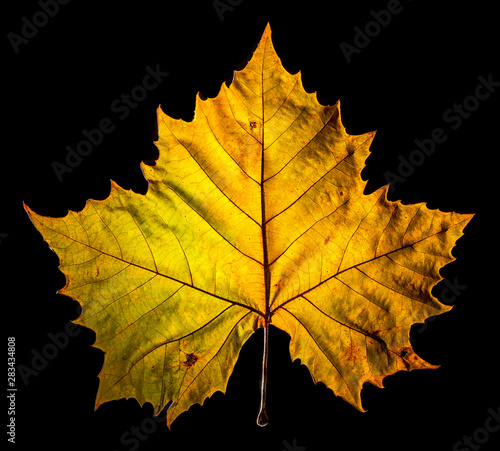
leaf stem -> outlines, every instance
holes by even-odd
[[[259,413],[257,419],[257,424],[262,427],[267,425],[269,421],[266,410],[266,403],[267,381],[268,350],[269,334],[269,324],[270,316],[268,311],[265,318],[264,337],[264,344],[262,364],[261,387],[261,397],[260,408]]]

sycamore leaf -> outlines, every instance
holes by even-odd
[[[156,166],[141,165],[149,186],[144,196],[112,184],[110,196],[103,201],[89,200],[82,212],[70,212],[63,218],[42,217],[25,207],[33,223],[59,257],[67,282],[61,292],[81,302],[83,312],[77,323],[96,331],[96,346],[106,353],[95,406],[119,398],[135,398],[142,404],[151,402],[157,414],[171,401],[167,414],[167,425],[194,403],[201,403],[217,390],[224,391],[243,344],[257,328],[265,327],[259,424],[267,424],[265,402],[269,324],[290,334],[290,355],[307,366],[315,381],[320,381],[361,411],[360,389],[365,381],[381,387],[383,378],[398,371],[436,367],[419,358],[409,343],[410,325],[449,310],[430,293],[433,286],[442,279],[438,270],[454,258],[450,252],[472,215],[428,209],[424,203],[409,205],[387,200],[387,186],[365,196],[365,183],[360,176],[374,133],[355,136],[347,134],[341,122],[339,105],[323,106],[301,86],[300,74],[291,75],[283,68],[271,42],[269,25],[246,68],[236,73],[230,87],[223,84],[217,98],[198,100],[193,121],[174,120],[158,109],[160,155]]]

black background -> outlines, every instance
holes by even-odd
[[[387,1],[360,2],[275,1],[243,0],[220,18],[212,1],[73,2],[60,6],[59,12],[15,53],[7,38],[3,39],[5,55],[3,97],[7,120],[2,158],[1,260],[2,302],[7,321],[6,336],[16,336],[18,365],[32,366],[33,351],[41,352],[51,338],[79,315],[78,302],[56,293],[65,283],[56,258],[27,217],[21,201],[40,214],[58,217],[83,208],[87,199],[105,199],[109,194],[111,178],[123,187],[145,194],[147,187],[138,163],[157,156],[153,143],[157,105],[174,118],[192,119],[197,91],[213,98],[235,69],[247,61],[269,20],[274,45],[287,71],[301,71],[304,87],[326,105],[341,100],[344,126],[351,135],[378,130],[363,177],[369,180],[368,191],[385,184],[384,171],[397,172],[400,155],[408,159],[417,139],[430,138],[433,128],[444,128],[448,138],[404,182],[395,184],[389,199],[427,203],[430,208],[476,214],[452,253],[458,258],[440,273],[461,286],[452,311],[423,326],[412,327],[413,348],[424,359],[442,367],[438,370],[403,372],[386,378],[384,391],[369,385],[361,394],[367,413],[360,413],[320,383],[314,384],[306,368],[289,360],[287,335],[275,329],[271,330],[268,397],[269,426],[260,429],[255,422],[259,400],[258,387],[263,334],[258,330],[243,348],[225,394],[218,393],[180,416],[168,431],[164,424],[131,442],[133,427],[151,426],[152,408],[148,403],[141,408],[135,400],[118,400],[93,409],[104,354],[91,346],[96,335],[84,327],[27,385],[17,375],[16,448],[119,450],[161,450],[247,449],[280,451],[297,445],[296,450],[452,450],[456,443],[485,424],[489,408],[498,409],[498,284],[495,234],[498,226],[495,197],[498,174],[498,91],[482,102],[455,131],[443,118],[445,112],[475,92],[479,75],[499,81],[497,13],[493,2],[435,2],[401,0],[404,9],[348,63],[339,46],[342,41],[352,45],[356,26],[363,28],[371,20],[370,11],[386,8]],[[50,163],[65,160],[67,144],[73,147],[83,138],[82,129],[92,130],[107,116],[117,127],[60,183]],[[142,83],[146,67],[158,66],[170,75],[121,121],[109,108],[112,102]],[[7,32],[21,33],[22,17],[30,18],[42,8],[34,1],[9,3]],[[500,435],[496,432],[480,449],[494,449]],[[438,297],[447,286],[441,281],[432,292]]]

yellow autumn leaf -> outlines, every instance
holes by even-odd
[[[230,87],[223,84],[217,98],[198,100],[193,121],[171,119],[158,108],[159,156],[156,166],[141,165],[149,186],[145,196],[123,189],[113,182],[109,197],[103,201],[89,200],[82,212],[70,212],[63,218],[42,217],[25,207],[33,223],[58,256],[68,283],[60,292],[79,301],[84,311],[76,323],[96,331],[96,346],[106,353],[95,406],[119,398],[136,398],[140,404],[151,402],[157,414],[172,400],[166,416],[168,426],[181,413],[218,391],[224,391],[243,344],[257,328],[265,327],[259,425],[268,423],[265,406],[269,328],[270,324],[290,334],[290,355],[307,366],[315,380],[323,383],[359,410],[364,410],[359,396],[363,383],[368,381],[382,388],[382,378],[399,371],[436,367],[419,358],[409,343],[410,325],[450,310],[431,295],[431,288],[442,279],[438,270],[454,258],[450,252],[472,215],[428,209],[424,203],[409,205],[387,200],[387,185],[368,195],[363,194],[366,183],[360,177],[374,133],[355,136],[347,134],[341,122],[339,103],[325,107],[303,89],[299,73],[291,75],[283,67],[271,43],[271,31],[268,25],[248,66],[236,73]]]

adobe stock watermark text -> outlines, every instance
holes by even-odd
[[[397,158],[399,162],[396,173],[389,171],[384,172],[385,181],[390,184],[390,190],[393,191],[397,183],[402,183],[415,172],[416,168],[422,165],[435,151],[439,144],[444,143],[448,138],[449,130],[454,131],[460,128],[471,115],[478,110],[483,102],[490,98],[500,86],[500,80],[493,78],[493,73],[483,76],[481,75],[477,77],[477,83],[472,93],[464,98],[460,103],[455,103],[442,114],[443,126],[434,128],[427,137],[414,140],[415,149],[410,152],[406,157],[400,154]]]
[[[70,173],[83,161],[83,158],[89,156],[97,146],[101,144],[105,136],[113,132],[116,128],[116,120],[107,117],[101,119],[96,127],[89,130],[83,128],[80,135],[84,136],[73,146],[68,145],[65,147],[66,151],[64,162],[54,161],[50,164],[59,182],[62,182],[65,174]],[[136,107],[147,98],[149,92],[157,88],[170,73],[161,71],[159,63],[155,68],[148,66],[145,68],[146,74],[143,78],[142,83],[135,86],[127,93],[123,93],[110,104],[110,111],[115,114],[119,121],[125,120]]]

